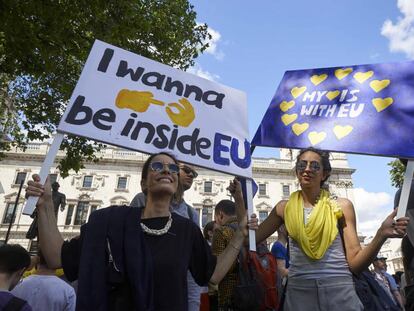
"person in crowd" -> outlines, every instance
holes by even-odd
[[[281,225],[277,230],[278,240],[272,245],[271,252],[276,259],[277,261],[278,268],[278,272],[281,277],[282,278],[286,278],[288,275],[289,262],[287,246],[287,238],[288,240],[286,229],[284,225]]]
[[[288,239],[286,229],[284,225],[281,225],[277,230],[278,240],[272,245],[271,252],[275,258],[277,263],[277,271],[278,269],[277,278],[277,287],[278,293],[279,303],[282,303],[282,296],[284,300],[285,291],[285,287],[287,283],[287,279],[289,270],[289,256],[287,243]]]
[[[216,311],[218,307],[217,308],[218,299],[217,294],[218,286],[210,284],[206,287],[203,287],[201,291],[201,298],[200,311]],[[212,244],[213,236],[214,232],[218,227],[215,221],[210,221],[204,226],[203,231],[203,235],[205,239],[211,248]]]
[[[400,297],[399,291],[397,285],[390,275],[386,271],[386,257],[375,257],[372,263],[374,268],[373,272],[375,279],[384,290],[387,294],[392,300],[396,306],[403,306],[401,295]]]
[[[179,164],[180,170],[179,179],[181,185],[178,190],[174,195],[173,200],[170,207],[172,212],[191,220],[198,226],[200,226],[199,220],[199,216],[196,210],[184,200],[184,192],[190,189],[194,180],[199,175],[191,165],[181,163]],[[187,274],[188,307],[189,311],[199,311],[200,305],[200,300],[201,288],[197,285],[189,270]],[[139,207],[144,207],[146,198],[146,185],[141,182],[142,192],[137,194],[130,203],[130,206]]]
[[[355,211],[351,202],[345,198],[335,198],[326,190],[322,188],[331,173],[331,167],[329,159],[329,153],[313,148],[308,148],[300,151],[297,157],[295,170],[301,189],[291,194],[289,200],[283,200],[277,203],[267,218],[260,225],[256,233],[256,238],[259,243],[275,232],[281,225],[285,224],[289,239],[290,258],[289,277],[284,305],[284,310],[315,310],[319,309],[334,310],[362,310],[363,306],[359,300],[355,290],[351,272],[358,273],[366,268],[373,260],[387,238],[402,237],[405,233],[409,218],[404,217],[394,221],[396,211],[392,212],[382,223],[371,243],[362,249],[357,235]]]
[[[217,228],[218,227],[215,221],[210,221],[204,226],[203,231],[204,238],[205,238],[210,246],[212,245],[212,243],[214,232]]]
[[[26,301],[16,297],[10,292],[18,283],[21,279],[25,270],[30,266],[30,255],[24,248],[19,245],[14,245],[6,244],[1,246],[0,247],[0,310],[14,310],[31,311],[32,309]]]
[[[236,207],[234,202],[230,200],[221,200],[215,207],[214,218],[218,227],[213,236],[212,249],[213,254],[217,256],[221,254],[229,244],[237,229],[238,223],[236,213]],[[220,311],[233,310],[232,300],[234,288],[237,284],[238,271],[236,259],[226,275],[218,285],[218,307]]]
[[[188,311],[187,292],[187,271],[190,270],[198,285],[206,285],[209,281],[217,285],[232,265],[248,232],[248,223],[251,229],[257,229],[257,219],[254,214],[248,222],[240,184],[237,180],[230,183],[229,190],[233,195],[237,206],[239,219],[239,228],[224,252],[218,257],[214,257],[198,226],[191,221],[170,211],[170,204],[180,183],[179,176],[180,171],[177,160],[169,153],[158,153],[150,156],[143,165],[141,184],[145,185],[146,193],[146,203],[143,209],[131,207],[115,206],[98,210],[91,215],[88,222],[82,227],[80,237],[68,241],[64,241],[56,225],[51,195],[48,185],[42,186],[36,175],[36,181],[30,181],[26,190],[26,195],[39,197],[37,205],[38,209],[40,246],[49,267],[54,268],[63,267],[65,274],[70,282],[78,278],[77,310],[153,310]]]
[[[405,298],[404,289],[406,285],[405,279],[403,282],[404,274],[404,272],[402,271],[396,271],[392,276],[394,279],[397,285],[400,297],[401,297],[402,302],[401,306],[405,306]]]
[[[55,275],[55,270],[48,267],[42,254],[39,250],[39,261],[36,268],[36,273],[29,276],[16,286],[12,292],[15,296],[25,300],[28,302],[34,311],[41,311],[45,310],[52,311],[75,311],[76,297],[73,287],[68,284]]]

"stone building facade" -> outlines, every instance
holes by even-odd
[[[103,208],[111,205],[128,204],[136,193],[140,192],[141,169],[147,155],[114,147],[108,147],[100,153],[101,160],[97,163],[88,163],[85,168],[76,173],[72,172],[66,179],[61,177],[56,166],[51,168],[50,175],[51,179],[59,182],[60,187],[59,191],[65,194],[67,201],[65,210],[58,213],[58,226],[65,238],[70,238],[79,234],[80,226],[87,221],[90,214],[97,209]],[[291,192],[296,191],[299,186],[295,177],[294,170],[295,160],[297,151],[280,149],[280,158],[253,158],[253,177],[259,188],[253,201],[254,209],[260,220],[265,219],[275,204],[279,200],[288,198]],[[6,159],[0,161],[0,240],[4,240],[12,215],[21,179],[26,185],[32,174],[39,172],[41,165],[50,145],[42,143],[31,143],[26,150],[15,149],[8,152]],[[214,207],[220,200],[231,198],[226,188],[232,176],[202,168],[197,168],[199,175],[195,180],[193,186],[185,194],[185,200],[197,209],[202,225],[214,218]],[[346,197],[353,201],[353,190],[352,175],[355,170],[349,167],[345,154],[333,153],[331,161],[333,169],[329,182],[330,190],[338,196]],[[22,207],[24,203],[24,191],[22,191],[10,234],[9,243],[18,243],[32,250],[36,249],[36,243],[24,238],[31,222],[31,217],[22,214]],[[267,242],[273,242],[274,237]],[[64,155],[59,153],[58,158]]]

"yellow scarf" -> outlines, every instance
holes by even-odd
[[[292,237],[300,246],[303,252],[311,259],[321,259],[338,234],[337,220],[343,216],[343,212],[338,206],[336,201],[330,199],[329,191],[321,190],[320,197],[313,209],[306,225],[304,223],[304,214],[303,199],[300,190],[292,193],[285,208],[284,215],[284,222],[290,237]]]

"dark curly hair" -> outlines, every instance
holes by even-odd
[[[329,158],[330,157],[330,153],[322,150],[311,147],[307,147],[309,148],[301,149],[296,159],[296,165],[297,165],[302,155],[307,152],[313,152],[319,155],[321,158],[323,172],[327,174],[326,178],[322,180],[320,186],[323,186],[324,184],[330,176],[332,169]]]

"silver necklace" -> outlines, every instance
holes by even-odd
[[[146,234],[156,236],[160,236],[166,234],[169,230],[171,226],[172,222],[172,217],[170,212],[169,217],[169,218],[164,228],[160,229],[152,229],[146,226],[145,224],[141,222],[140,224],[142,229]]]

